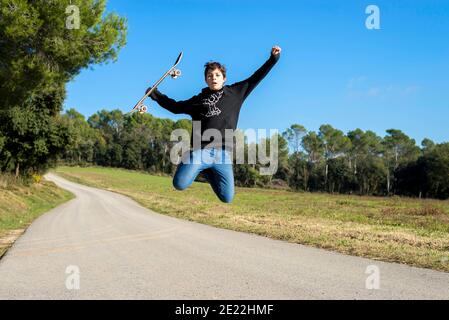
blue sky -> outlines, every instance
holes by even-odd
[[[268,57],[272,46],[277,44],[283,48],[281,60],[245,102],[241,112],[238,127],[242,129],[255,128],[278,129],[282,132],[293,123],[303,124],[308,130],[317,130],[321,124],[329,124],[345,132],[357,128],[374,131],[383,137],[389,128],[400,129],[420,143],[425,136],[437,142],[449,142],[449,1],[423,0],[368,1],[344,0],[269,1],[265,0],[131,0],[108,0],[108,10],[128,18],[128,43],[120,53],[118,61],[84,70],[68,86],[68,95],[65,108],[75,108],[87,117],[102,109],[120,109],[125,113],[140,99],[146,88],[156,81],[174,61],[180,51],[184,51],[184,58],[180,65],[183,76],[177,80],[167,79],[159,86],[162,92],[177,100],[187,99],[196,94],[204,87],[203,66],[206,61],[215,60],[224,63],[228,69],[228,84],[239,81],[251,75]],[[366,7],[372,3],[380,8],[380,30],[369,30],[365,27]],[[188,116],[171,114],[149,99],[147,104],[153,116],[177,120]]]

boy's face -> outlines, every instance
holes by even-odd
[[[216,91],[222,89],[223,86],[226,79],[223,75],[221,71],[217,68],[217,69],[207,71],[206,82],[210,89]]]

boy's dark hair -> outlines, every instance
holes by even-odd
[[[204,75],[206,80],[207,78],[207,74],[209,70],[212,70],[219,69],[223,75],[224,78],[226,78],[226,67],[220,63],[211,61],[205,64],[205,68]]]

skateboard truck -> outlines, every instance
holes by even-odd
[[[176,79],[181,76],[182,72],[181,74],[181,70],[177,69],[174,70],[170,73],[172,74],[170,74],[173,79]]]
[[[148,109],[149,108],[145,105],[141,105],[138,110],[139,113],[142,114],[146,113]]]

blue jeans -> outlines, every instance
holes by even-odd
[[[234,196],[234,177],[233,173],[232,160],[229,152],[221,148],[214,148],[200,149],[188,152],[185,153],[176,171],[173,181],[173,186],[178,190],[184,190],[192,184],[199,173],[203,171],[205,177],[220,200],[225,203],[231,203]]]

